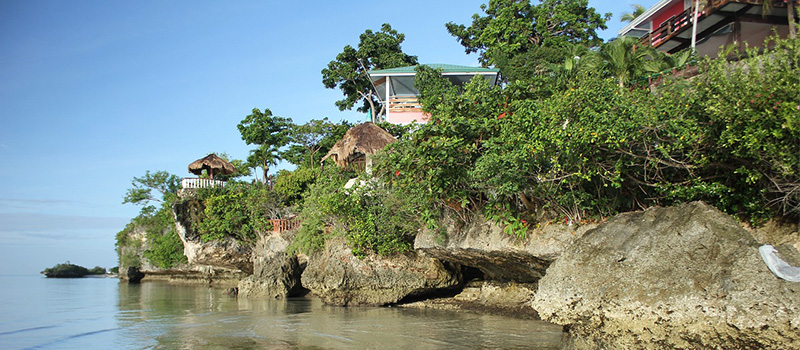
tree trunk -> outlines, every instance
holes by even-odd
[[[527,209],[528,210],[534,210],[534,206],[524,193],[524,192],[521,191],[519,194],[521,200],[524,205]]]
[[[796,12],[795,5],[795,0],[788,0],[787,3],[787,12],[789,31],[789,35],[788,35],[790,39],[796,39],[796,25],[795,20],[796,20],[795,16]]]

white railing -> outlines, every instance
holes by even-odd
[[[181,187],[184,189],[210,188],[215,187],[224,187],[225,181],[221,180],[217,180],[206,178],[183,178],[181,181]]]

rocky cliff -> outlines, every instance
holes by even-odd
[[[753,349],[757,348],[786,349],[800,349],[800,284],[780,280],[773,275],[761,260],[757,250],[759,243],[734,219],[705,204],[697,202],[670,208],[652,208],[646,211],[619,215],[575,241],[549,268],[541,280],[532,305],[545,320],[568,326],[572,337],[569,346],[576,349]],[[796,266],[799,261],[789,261]]]
[[[252,247],[246,245],[231,237],[227,237],[219,241],[203,242],[199,233],[194,230],[192,224],[203,210],[202,204],[196,200],[187,200],[173,205],[173,212],[175,216],[176,229],[184,245],[184,254],[188,259],[189,265],[203,265],[232,270],[239,270],[246,274],[253,274]]]
[[[239,295],[245,297],[256,297],[279,298],[295,296],[302,294],[306,291],[301,284],[300,277],[305,266],[300,263],[296,254],[289,254],[287,250],[294,237],[292,230],[278,234],[274,233],[261,234],[253,249],[253,273],[240,281],[238,288]]]
[[[426,229],[417,236],[414,246],[416,250],[438,259],[476,268],[481,271],[485,279],[497,281],[513,281],[527,283],[537,282],[544,274],[547,268],[563,251],[590,229],[594,228],[597,224],[590,224],[579,226],[571,226],[560,224],[545,224],[529,231],[526,237],[516,237],[505,233],[501,227],[484,219],[480,216],[474,216],[467,225],[459,225],[451,221],[446,221],[441,224],[448,231],[443,235]]]
[[[302,275],[302,284],[326,303],[334,305],[384,305],[397,302],[404,298],[427,294],[434,294],[443,290],[456,287],[461,284],[460,267],[443,263],[437,259],[421,255],[414,252],[390,257],[369,256],[363,259],[356,258],[343,239],[335,237],[328,242],[325,250],[309,256],[308,265]]]

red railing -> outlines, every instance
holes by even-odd
[[[671,39],[687,28],[691,28],[693,19],[694,4],[681,13],[664,22],[657,28],[647,35],[642,37],[642,43],[650,44],[654,47],[658,47]],[[764,0],[706,0],[704,6],[701,1],[701,8],[698,12],[698,21],[708,16],[729,3],[740,3],[754,5],[762,5]]]
[[[273,226],[273,233],[279,233],[290,230],[294,229],[300,225],[300,221],[298,217],[295,217],[287,219],[270,219]]]

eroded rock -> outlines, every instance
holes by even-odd
[[[443,222],[442,227],[448,227],[445,236],[433,231],[426,230],[418,235],[415,241],[415,249],[441,260],[477,268],[482,271],[486,279],[501,281],[513,281],[531,283],[538,281],[544,274],[548,266],[576,239],[592,228],[596,227],[596,223],[577,226],[569,226],[561,224],[548,224],[529,231],[525,238],[520,238],[507,234],[497,225],[477,216],[464,228],[453,222]]]
[[[394,303],[406,297],[434,293],[440,290],[456,287],[461,283],[459,268],[446,265],[437,259],[412,253],[385,258],[374,256],[359,259],[353,255],[343,239],[330,239],[325,250],[309,256],[308,265],[302,275],[302,284],[327,304],[336,305],[384,305]]]
[[[647,211],[620,215],[611,219],[604,225],[587,233],[570,247],[548,268],[545,277],[540,280],[533,306],[544,320],[569,326],[571,337],[570,347],[577,349],[749,349],[753,348],[800,349],[800,284],[777,279],[761,260],[757,250],[758,242],[732,218],[703,203],[695,202],[671,208],[652,208]]]
[[[190,265],[206,265],[228,269],[237,269],[247,274],[253,274],[252,248],[231,237],[227,237],[219,241],[203,242],[198,233],[192,230],[192,222],[195,222],[199,212],[202,212],[203,208],[199,201],[189,200],[172,205],[176,221],[176,229],[184,247],[184,254],[187,258]]]
[[[285,231],[280,234],[271,234],[262,235],[254,246],[253,259],[253,275],[247,277],[240,281],[238,289],[239,295],[247,297],[257,297],[280,298],[293,296],[301,293],[303,289],[300,282],[302,268],[296,255],[287,253],[287,249],[292,240],[292,231]]]

